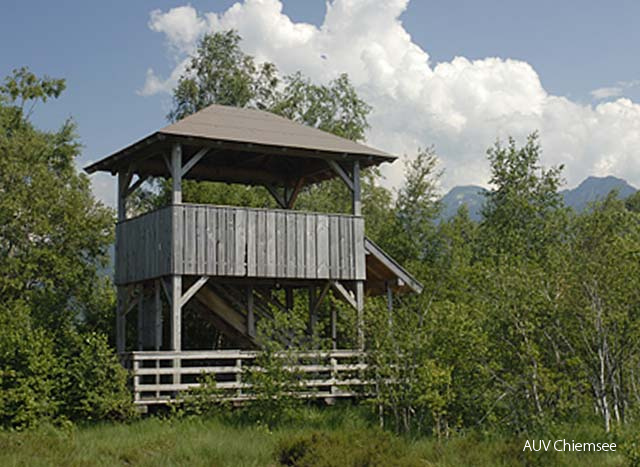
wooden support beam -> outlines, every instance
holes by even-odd
[[[164,278],[160,278],[159,281],[161,285],[165,295],[168,302],[169,303],[171,303],[172,299],[170,289],[169,291],[170,283],[169,285],[166,283]]]
[[[286,203],[286,209],[292,209],[299,194],[304,185],[305,177],[299,178],[294,187],[287,198]]]
[[[204,148],[199,151],[182,167],[181,172],[181,176],[184,177],[193,167],[196,164],[210,151],[210,148]]]
[[[126,192],[130,182],[131,173],[127,171],[119,171],[118,174],[117,201],[117,220],[120,221],[126,220],[127,216],[126,199]]]
[[[163,329],[162,324],[162,313],[161,290],[161,283],[162,279],[156,279],[154,286],[154,330],[155,350],[160,350],[162,346],[162,334]]]
[[[335,350],[337,347],[337,313],[336,308],[332,303],[331,310],[331,332],[332,348]]]
[[[184,307],[189,300],[204,286],[209,279],[209,276],[202,276],[181,296],[180,301],[180,307]]]
[[[365,345],[364,330],[364,281],[356,281],[356,302],[357,320],[356,324],[357,328],[357,334],[358,344],[359,350],[364,350]]]
[[[265,187],[273,197],[276,201],[280,207],[285,208],[287,207],[287,203],[285,199],[285,196],[278,192],[278,191],[275,185],[270,183],[267,183],[263,185],[265,186]]]
[[[172,204],[182,204],[182,149],[180,143],[173,144],[171,161],[172,167]]]
[[[167,169],[172,176],[172,172],[173,168],[170,160],[166,153],[163,153],[162,156]]]
[[[141,186],[144,182],[150,178],[150,176],[146,176],[142,177],[139,176],[139,178],[132,185],[127,188],[126,193],[126,197],[130,196],[135,190]]]
[[[250,337],[255,338],[256,336],[256,326],[254,310],[254,304],[253,287],[248,285],[246,289],[247,299],[247,332]]]
[[[144,339],[143,335],[145,330],[144,302],[144,286],[142,283],[139,288],[140,291],[137,302],[137,344],[138,350],[143,350],[144,343]]]
[[[331,284],[332,288],[340,294],[354,309],[358,310],[358,305],[355,298],[353,296],[340,282],[336,281],[332,281]]]
[[[314,329],[317,322],[317,313],[318,297],[316,297],[316,287],[308,287],[309,301],[309,315],[308,330],[310,335],[313,335]]]
[[[332,160],[326,160],[327,163],[331,168],[343,181],[352,192],[354,188],[352,179],[342,166],[341,166],[336,162]]]
[[[178,275],[171,276],[171,294],[172,298],[171,303],[171,350],[177,351],[181,351],[181,313],[182,309],[181,305],[182,287],[182,276]]]
[[[353,210],[353,216],[361,216],[361,192],[360,169],[360,165],[359,161],[354,161],[352,174],[353,176],[353,188],[352,192]]]

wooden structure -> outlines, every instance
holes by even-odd
[[[201,370],[234,377],[230,389],[240,391],[243,383],[236,376],[242,361],[256,357],[246,350],[257,349],[256,324],[259,319],[270,319],[270,307],[292,308],[296,288],[308,291],[309,323],[312,328],[319,305],[330,289],[357,309],[359,352],[364,348],[362,320],[365,295],[388,295],[390,307],[392,294],[407,291],[420,292],[422,287],[411,275],[366,237],[361,208],[360,171],[366,167],[394,161],[394,156],[262,111],[213,105],[164,128],[86,168],[87,172],[106,171],[118,176],[118,222],[116,228],[115,282],[118,288],[117,325],[117,351],[123,355],[135,349],[129,356],[139,385],[148,376],[155,375],[155,383],[145,389],[136,388],[137,400],[145,402],[144,394],[151,394],[153,402],[190,386],[189,360],[233,362],[196,367]],[[266,187],[281,209],[257,209],[244,207],[187,204],[182,202],[183,179],[224,182]],[[352,214],[324,214],[294,210],[296,199],[303,187],[339,176],[351,193]],[[224,337],[227,349],[192,349],[183,340],[182,311],[191,305],[200,309]],[[149,177],[172,179],[172,196],[170,205],[129,219],[126,199]],[[335,376],[343,370],[351,370],[349,361],[344,368],[336,359],[353,357],[353,351],[337,351],[336,355],[317,354],[329,363],[311,365],[314,371],[321,369],[331,375],[330,384],[312,383],[337,395]],[[126,343],[127,319],[135,309],[137,314],[136,342]],[[285,290],[284,304],[273,295],[274,289]],[[335,310],[332,314],[331,338],[336,341]],[[160,384],[163,375],[171,375],[171,382]]]

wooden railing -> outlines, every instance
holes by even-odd
[[[285,210],[182,204],[167,207],[118,223],[116,230],[117,239],[116,254],[116,283],[125,284],[172,274],[289,279],[365,280],[364,221],[362,217],[348,215],[314,213]]]
[[[132,352],[124,355],[126,367],[132,370],[134,402],[139,405],[160,404],[180,400],[189,389],[200,386],[204,375],[212,375],[215,379],[215,386],[225,400],[236,401],[250,400],[256,397],[248,376],[253,371],[262,371],[255,362],[260,352],[253,351],[220,350],[216,351],[146,351]],[[319,398],[330,399],[342,397],[354,397],[365,393],[367,385],[364,374],[367,368],[362,352],[351,350],[334,350],[330,351],[298,352],[281,354],[286,362],[284,368],[289,369],[297,379],[292,385],[294,396],[304,398]]]

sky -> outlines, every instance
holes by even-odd
[[[640,1],[512,1],[338,0],[148,1],[112,1],[108,2],[3,0],[0,10],[0,78],[9,74],[12,69],[25,65],[38,74],[67,79],[67,90],[60,98],[37,107],[32,120],[43,129],[56,129],[66,118],[74,118],[83,150],[77,166],[83,167],[163,127],[171,104],[171,90],[199,39],[204,33],[235,28],[243,38],[242,49],[259,59],[274,62],[283,74],[301,71],[316,82],[327,82],[341,73],[348,73],[361,97],[373,106],[366,143],[400,156],[412,157],[421,148],[433,145],[441,161],[443,191],[460,184],[487,185],[490,177],[485,150],[499,138],[514,137],[520,144],[532,130],[540,132],[544,166],[563,164],[568,188],[590,175],[616,175],[640,187],[640,62],[638,58]],[[92,176],[94,193],[107,204],[115,204],[115,179],[106,173]],[[383,168],[384,184],[397,189],[403,181],[403,159]]]

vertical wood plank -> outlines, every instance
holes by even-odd
[[[278,277],[285,277],[286,269],[286,218],[284,213],[280,212],[275,212],[276,226],[276,232],[275,236],[276,240],[276,270],[275,275]]]
[[[306,214],[305,237],[306,242],[305,249],[305,277],[311,279],[317,278],[316,251],[317,236],[316,231],[316,222],[317,216],[314,214]]]
[[[296,223],[296,267],[295,276],[298,278],[305,278],[306,274],[305,260],[306,260],[305,248],[306,244],[305,239],[306,228],[305,221],[305,214],[301,213],[295,213]]]
[[[256,270],[256,274],[261,277],[265,277],[268,276],[267,269],[267,242],[266,219],[266,213],[263,211],[257,211],[257,241]]]
[[[329,216],[329,270],[330,278],[335,279],[339,279],[340,277],[339,258],[340,252],[339,225],[339,219],[335,216]]]
[[[247,221],[246,238],[247,242],[246,267],[247,269],[246,274],[250,277],[255,277],[257,274],[257,231],[258,233],[257,224],[257,211],[251,210],[247,210]]]
[[[220,276],[225,275],[227,257],[226,259],[226,242],[227,240],[225,231],[226,225],[226,209],[217,209],[217,270],[216,274]]]
[[[296,273],[295,269],[296,267],[296,213],[286,213],[286,243],[285,247],[286,255],[286,262],[285,277],[289,277],[294,278]]]
[[[354,248],[355,270],[355,278],[358,280],[366,280],[366,259],[364,247],[364,218],[356,218],[354,221]]]
[[[267,212],[265,216],[266,260],[267,258],[266,277],[275,277],[277,270],[277,242],[276,212]]]
[[[247,209],[235,209],[235,217],[234,232],[235,244],[234,261],[235,265],[233,273],[237,276],[244,276],[246,272],[247,236]]]
[[[215,276],[217,272],[216,256],[217,252],[217,232],[216,228],[217,222],[217,213],[216,209],[212,207],[208,207],[206,213],[207,211],[207,255],[208,253],[206,275]]]
[[[317,224],[317,247],[316,252],[317,274],[317,278],[325,279],[330,277],[329,262],[329,217],[325,215],[318,215],[316,220]]]

